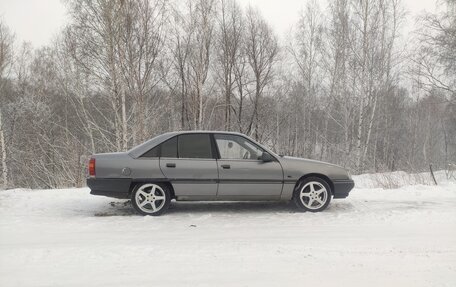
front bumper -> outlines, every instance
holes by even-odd
[[[129,198],[129,192],[132,180],[127,178],[118,179],[96,178],[87,178],[87,185],[91,190],[90,194],[94,195],[98,195],[116,198],[125,199]]]
[[[354,185],[354,181],[349,179],[350,180],[335,180],[333,181],[334,187],[334,198],[346,198],[349,194],[349,192],[353,189]]]

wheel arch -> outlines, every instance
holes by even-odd
[[[330,178],[323,174],[317,173],[308,173],[310,174],[306,174],[300,177],[297,181],[294,188],[294,192],[298,188],[301,182],[307,178],[312,177],[317,177],[322,179],[326,181],[330,187],[331,191],[331,194],[334,195],[334,184]]]

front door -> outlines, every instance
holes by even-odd
[[[216,198],[218,177],[217,164],[215,157],[215,152],[212,147],[210,135],[202,133],[203,134],[183,134],[173,138],[171,144],[171,152],[166,153],[164,148],[161,149],[162,155],[160,158],[160,167],[165,176],[169,179],[173,186],[176,197],[180,200],[212,200]]]
[[[283,180],[283,174],[281,164],[277,161],[264,162],[261,157],[264,150],[260,147],[248,139],[239,135],[225,134],[214,134],[215,141],[219,151],[220,158],[217,162],[219,174],[219,183],[217,199],[222,200],[276,200],[280,198],[282,190]]]

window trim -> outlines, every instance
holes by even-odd
[[[241,137],[248,141],[252,143],[264,152],[268,153],[275,158],[275,161],[279,161],[274,154],[269,151],[254,141],[245,136],[241,134],[226,133],[220,132],[221,133],[207,132],[197,132],[193,133],[184,133],[175,135],[162,142],[151,148],[139,156],[137,159],[158,159],[162,158],[175,159],[181,159],[204,160],[209,160],[213,159],[220,160],[245,161],[260,161],[262,160],[248,159],[222,159],[220,153],[218,146],[216,142],[215,135],[234,136]],[[179,149],[178,147],[179,141],[178,137],[185,135],[193,135],[196,134],[200,134],[209,135],[211,143],[212,158],[181,158],[179,154]],[[177,149],[176,153],[177,157],[161,157],[161,145],[174,138],[177,138]],[[144,155],[151,150],[158,147],[159,151],[159,157],[144,157]]]
[[[211,144],[213,152],[212,151],[214,159],[221,159],[220,152],[218,148],[218,146],[215,139],[215,135],[214,133],[210,133]]]

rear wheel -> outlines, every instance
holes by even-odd
[[[144,215],[149,215],[156,216],[160,215],[165,212],[168,208],[170,203],[171,198],[170,193],[168,186],[159,184],[151,183],[144,183],[136,186],[131,195],[131,201],[134,208],[139,214]]]
[[[304,211],[317,212],[322,211],[327,208],[331,200],[332,195],[330,185],[324,180],[318,177],[308,177],[300,182],[294,193],[294,197],[293,199],[296,205],[300,210]]]

